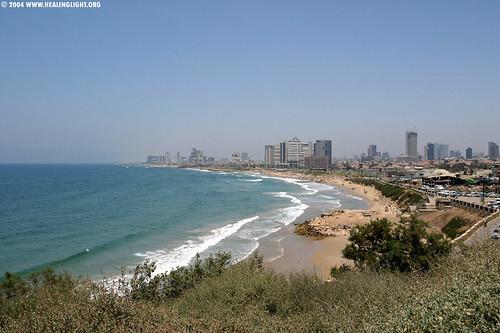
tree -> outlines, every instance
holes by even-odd
[[[440,234],[427,232],[426,223],[413,217],[409,219],[401,219],[400,224],[395,227],[385,218],[372,221],[366,225],[354,227],[349,238],[350,244],[342,251],[345,258],[353,260],[358,268],[365,269],[381,270],[386,269],[393,271],[407,272],[416,271],[427,271],[439,258],[447,255],[451,249],[451,244]]]

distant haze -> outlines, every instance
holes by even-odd
[[[263,159],[264,146],[297,136],[303,140],[332,139],[335,157],[365,153],[369,144],[376,144],[378,150],[396,156],[405,152],[405,131],[414,128],[418,133],[418,150],[421,155],[427,141],[449,144],[450,149],[463,151],[470,145],[475,152],[487,152],[487,141],[500,141],[500,1],[138,1],[105,1],[100,9],[0,9],[0,162],[97,162],[142,161],[147,154],[187,153],[194,146],[217,158],[230,156],[232,152],[247,151],[254,158]]]

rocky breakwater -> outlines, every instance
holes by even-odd
[[[338,236],[340,235],[345,236],[349,235],[350,231],[352,228],[350,225],[342,223],[338,223],[342,216],[345,215],[345,211],[341,210],[338,210],[327,213],[321,214],[322,215],[305,221],[304,223],[298,224],[295,227],[295,232],[300,235],[308,236],[309,237],[320,238],[332,236]]]

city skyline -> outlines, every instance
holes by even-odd
[[[97,10],[42,10],[0,9],[0,28],[7,33],[0,35],[0,43],[3,47],[0,81],[0,163],[79,163],[141,161],[151,152],[180,151],[189,152],[192,147],[201,147],[215,157],[229,157],[232,152],[245,150],[255,158],[264,159],[264,145],[297,136],[306,141],[318,138],[329,138],[334,142],[333,156],[340,158],[366,153],[369,144],[376,144],[378,150],[396,157],[406,153],[404,132],[414,127],[418,133],[418,154],[423,155],[426,142],[444,142],[454,151],[472,147],[474,152],[488,152],[487,142],[500,142],[500,42],[500,2],[485,0],[479,4],[471,1],[367,2],[363,5],[331,1],[291,1],[286,4],[265,1],[241,2],[222,1],[214,3],[152,1],[142,6],[126,1],[106,2]]]

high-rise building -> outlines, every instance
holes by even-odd
[[[331,168],[332,162],[332,141],[330,140],[317,140],[314,144],[314,156],[325,156],[327,165],[326,164],[327,169]]]
[[[285,141],[280,144],[280,153],[281,155],[280,162],[288,164],[288,166],[293,167],[304,167],[305,161],[305,157],[312,155],[313,151],[312,144],[311,142],[305,143],[299,140],[296,136],[291,140]]]
[[[279,144],[275,144],[274,147],[274,161],[273,166],[275,166],[279,164],[280,163],[281,153],[281,148],[280,150],[281,145]]]
[[[327,170],[331,168],[332,164],[332,144],[331,140],[317,140],[314,144],[313,150],[313,154],[308,156],[304,156],[305,167],[309,169],[318,169]]]
[[[449,157],[449,146],[445,144],[436,144],[434,145],[439,147],[437,157],[438,155],[438,160],[441,160]]]
[[[462,156],[460,151],[458,150],[454,151],[456,150],[451,150],[450,153],[450,157],[453,158],[461,158]]]
[[[291,140],[284,141],[276,145],[265,145],[265,156],[264,161],[266,166],[281,167],[291,167],[302,168],[305,164],[305,157],[313,155],[314,150],[312,142],[303,142],[296,137]]]
[[[424,154],[426,160],[441,160],[449,157],[449,146],[445,144],[435,143],[427,143]]]
[[[427,143],[427,144],[424,148],[424,159],[427,160],[433,160],[435,159],[434,154],[434,144],[432,143]]]
[[[287,146],[286,142],[281,142],[280,144],[279,155],[280,153],[279,163],[284,164],[288,163],[287,162]]]
[[[204,164],[206,161],[206,159],[202,151],[195,148],[192,148],[192,150],[188,160],[189,164],[193,165],[197,165]]]
[[[406,134],[406,156],[415,158],[418,157],[417,144],[417,132],[413,131],[407,131]]]
[[[472,159],[473,157],[473,152],[471,147],[467,147],[469,148],[466,148],[466,159]]]
[[[275,164],[275,146],[273,145],[266,145],[265,147],[265,151],[264,164],[269,167],[273,167]]]
[[[494,142],[488,142],[488,155],[490,159],[495,160],[499,157],[499,145]]]
[[[377,150],[377,146],[375,145],[369,145],[367,155],[368,159],[373,159],[378,156]]]

